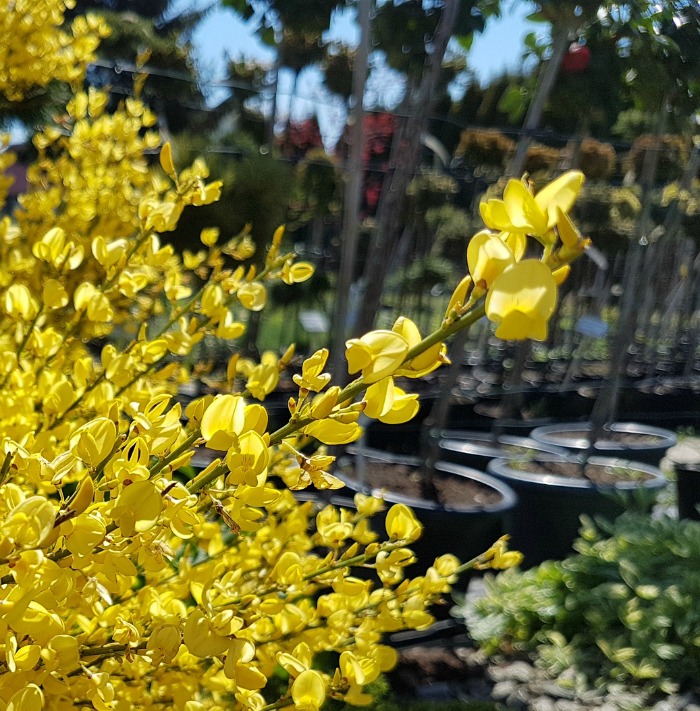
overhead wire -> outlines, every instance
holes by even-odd
[[[117,73],[144,74],[177,80],[200,86],[216,88],[241,89],[260,95],[272,95],[275,91],[275,81],[259,86],[252,83],[233,79],[207,80],[197,79],[185,73],[147,66],[139,67],[131,62],[96,60],[92,65],[107,69],[111,69]],[[546,128],[530,131],[515,127],[486,127],[475,125],[446,114],[432,114],[429,121],[438,121],[463,130],[472,130],[478,132],[490,132],[497,130],[507,136],[518,138],[525,135],[532,138],[565,144],[573,140],[580,140],[580,135],[559,133]],[[277,90],[277,96],[293,97],[298,100],[307,101],[317,105],[341,108],[338,101],[329,99],[316,95],[309,95]],[[370,114],[385,114],[401,119],[410,117],[410,112],[396,109],[378,108],[366,110]],[[205,113],[215,113],[220,106],[208,107],[191,104],[184,105],[179,98],[175,97],[170,100],[187,108]],[[621,150],[629,149],[631,143],[614,139],[605,141],[615,148]],[[129,93],[120,89],[120,93]]]

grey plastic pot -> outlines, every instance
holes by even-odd
[[[619,442],[603,438],[595,443],[594,452],[601,456],[611,456],[658,466],[666,451],[676,444],[676,436],[672,431],[638,423],[624,423],[620,422],[611,424],[609,431],[629,436],[627,442]],[[543,444],[563,447],[574,453],[582,453],[588,449],[588,435],[592,429],[591,423],[562,423],[537,428],[530,433],[533,439]],[[633,441],[635,434],[640,438],[638,444]]]
[[[502,459],[491,460],[487,472],[509,485],[517,494],[519,503],[512,520],[511,547],[524,553],[523,567],[528,568],[550,559],[561,560],[572,552],[572,545],[578,534],[581,516],[600,517],[611,520],[630,508],[646,511],[650,510],[658,493],[666,486],[667,480],[659,469],[648,464],[607,457],[590,457],[589,463],[630,471],[630,479],[609,485],[597,485],[590,480],[556,475],[545,469],[541,472],[524,471],[518,468],[518,463]],[[641,472],[649,478],[642,480],[634,472]],[[566,461],[578,461],[574,456]]]

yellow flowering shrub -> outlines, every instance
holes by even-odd
[[[418,412],[417,397],[396,386],[394,377],[420,378],[446,362],[444,339],[487,313],[505,338],[543,337],[556,299],[556,285],[585,244],[567,216],[583,177],[571,172],[533,196],[526,184],[511,180],[503,200],[484,203],[486,230],[475,237],[466,254],[471,272],[457,285],[441,328],[423,338],[414,323],[401,317],[390,330],[376,330],[347,342],[348,373],[358,376],[342,389],[325,370],[329,353],[324,348],[306,358],[293,378],[299,392],[289,400],[289,423],[272,432],[262,403],[294,357],[293,346],[282,356],[266,352],[258,362],[232,356],[221,393],[196,399],[184,409],[173,397],[179,384],[191,377],[183,363],[205,336],[231,340],[244,334],[248,313],[263,309],[270,282],[294,283],[310,278],[312,267],[284,249],[284,228],[277,229],[260,270],[242,265],[253,249],[247,233],[225,239],[214,227],[201,232],[202,250],[179,256],[160,236],[174,229],[184,208],[217,201],[221,187],[201,161],[178,168],[167,143],[160,148],[160,166],[150,165],[146,154],[161,145],[152,113],[136,99],[129,99],[113,114],[106,113],[106,94],[90,90],[76,92],[59,124],[44,128],[33,139],[39,153],[14,216],[0,219],[0,706],[15,711],[47,709],[249,709],[256,711],[286,707],[315,711],[329,697],[360,705],[370,701],[363,688],[396,663],[396,652],[382,643],[385,633],[431,625],[430,606],[448,591],[457,574],[468,567],[507,567],[519,561],[502,540],[473,562],[442,555],[420,578],[405,577],[421,527],[411,510],[401,504],[387,511],[383,533],[371,521],[384,503],[358,495],[354,511],[297,502],[292,490],[340,488],[324,445],[344,444],[358,439],[360,413],[390,423],[406,422]],[[0,11],[3,27],[17,27],[58,52],[39,73],[72,80],[94,47],[95,24],[78,18],[73,26],[94,28],[89,42],[75,29],[69,42],[60,26],[64,4],[34,1],[22,25],[22,1]],[[8,98],[19,98],[37,76],[18,74],[0,54],[0,86]],[[203,445],[219,455],[193,478],[180,473]],[[542,260],[523,259],[525,243],[533,237],[542,244]],[[317,669],[318,653],[337,652],[336,669]],[[281,691],[268,690],[275,669],[286,678]],[[70,73],[58,59],[74,59]],[[356,567],[373,571],[358,577]]]
[[[87,65],[96,58],[95,51],[98,47],[101,38],[107,35],[109,31],[103,20],[94,15],[80,16],[74,19],[69,28],[64,28],[64,17],[66,9],[74,5],[70,0],[9,0],[0,13],[0,35],[4,39],[0,44],[0,93],[10,101],[20,101],[32,92],[46,88],[53,80],[78,86],[84,78]]]

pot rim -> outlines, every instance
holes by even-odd
[[[595,450],[613,453],[629,451],[666,449],[676,444],[677,440],[675,433],[670,430],[635,422],[614,422],[609,429],[613,432],[656,436],[663,439],[656,443],[623,443],[604,440],[595,443]],[[568,422],[539,427],[532,430],[531,437],[537,441],[549,445],[565,447],[569,449],[586,450],[589,446],[588,441],[585,437],[555,438],[549,436],[553,433],[562,433],[568,430],[588,432],[592,430],[591,422]]]
[[[517,505],[517,495],[509,485],[486,473],[464,466],[438,460],[435,465],[436,472],[468,478],[497,491],[501,496],[501,501],[492,504],[468,506],[445,506],[434,502],[402,495],[400,492],[385,491],[365,485],[361,487],[358,482],[345,476],[336,470],[334,474],[349,488],[351,483],[356,491],[380,497],[390,504],[402,503],[413,509],[470,514],[500,514],[512,509]],[[394,454],[374,449],[354,446],[347,449],[348,454],[355,456],[360,455],[370,459],[412,466],[418,468],[423,465],[419,457]]]
[[[654,490],[663,488],[668,484],[668,480],[657,466],[616,457],[594,456],[588,459],[588,463],[612,467],[633,469],[649,474],[651,478],[641,481],[632,480],[602,485],[586,480],[546,473],[526,472],[511,468],[510,463],[514,460],[495,459],[488,463],[487,471],[494,476],[514,481],[521,485],[535,487],[545,486],[550,490],[556,489],[586,491],[629,491],[642,488]],[[575,455],[567,458],[568,462],[580,462],[580,457]]]
[[[444,430],[439,443],[440,449],[452,452],[462,452],[484,457],[512,459],[516,457],[528,458],[532,455],[528,453],[520,454],[516,452],[505,452],[499,448],[499,444],[516,446],[531,450],[537,450],[536,454],[542,453],[547,456],[560,457],[567,457],[571,453],[564,448],[546,443],[539,442],[531,437],[523,437],[512,435],[499,435],[495,439],[486,434],[475,431],[459,430]]]

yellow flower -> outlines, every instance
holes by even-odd
[[[495,336],[508,340],[522,340],[530,338],[541,342],[547,335],[547,323],[554,311],[557,298],[557,288],[555,280],[549,268],[538,260],[524,260],[503,272],[494,282],[486,297],[485,309],[487,317],[498,325]]]
[[[401,581],[404,576],[404,568],[414,563],[416,560],[411,550],[406,548],[398,548],[389,552],[385,551],[380,551],[376,558],[375,567],[380,578],[385,585],[392,585]]]
[[[255,647],[253,643],[244,639],[234,639],[229,647],[224,664],[224,673],[226,677],[234,681],[237,686],[250,690],[255,690],[263,688],[267,682],[267,677],[257,668],[249,663],[255,658]]]
[[[582,254],[585,249],[589,245],[590,241],[582,236],[566,212],[559,210],[557,224],[557,232],[562,243],[562,246],[558,256],[563,261],[568,261],[573,260]]]
[[[320,673],[314,670],[305,670],[295,680],[292,686],[291,693],[295,708],[299,711],[318,711],[323,704],[326,696],[324,683]]]
[[[147,643],[147,649],[155,664],[162,662],[169,663],[173,660],[179,649],[182,642],[182,633],[178,625],[170,624],[162,624],[157,626],[152,630]]]
[[[369,417],[377,419],[382,422],[390,424],[400,424],[408,421],[416,415],[419,409],[418,394],[407,394],[400,388],[394,385],[393,377],[388,377],[368,387],[365,396],[367,404],[364,414]]]
[[[430,373],[443,364],[447,363],[446,352],[446,347],[444,343],[438,342],[423,352],[402,365],[394,374],[396,377],[402,376],[412,378],[420,378]],[[413,321],[404,317],[399,317],[391,329],[402,336],[406,341],[410,349],[418,345],[422,339],[419,329]]]
[[[242,306],[246,309],[255,312],[262,310],[266,302],[266,291],[264,286],[258,282],[246,283],[239,287],[237,294],[239,300]]]
[[[117,429],[113,421],[105,417],[96,418],[79,428],[71,438],[70,443],[71,451],[79,458],[89,466],[94,467],[104,460],[114,447],[117,439]]]
[[[342,422],[335,419],[316,420],[302,428],[302,432],[315,438],[327,445],[337,445],[350,443],[358,439],[362,434],[362,428],[355,422]]]
[[[346,342],[346,356],[348,363],[348,372],[352,375],[362,370],[362,377],[366,383],[371,384],[395,372],[402,364],[409,347],[405,337],[393,331],[381,330],[374,330],[357,339],[352,339]]]
[[[579,171],[568,171],[547,185],[533,197],[528,187],[521,181],[511,179],[504,190],[504,205],[510,223],[508,231],[525,232],[542,238],[557,223],[559,211],[568,212],[573,205],[584,181],[584,175]]]
[[[324,348],[316,351],[313,355],[306,359],[302,365],[302,375],[293,375],[293,380],[300,388],[316,392],[320,392],[330,382],[331,378],[330,374],[323,373],[329,355],[328,350]]]
[[[38,309],[38,305],[36,301],[32,296],[27,286],[23,284],[12,284],[5,293],[3,301],[5,312],[13,319],[29,321],[37,314]]]
[[[184,628],[183,641],[192,655],[204,658],[221,655],[228,649],[230,640],[226,637],[217,633],[211,620],[207,614],[199,609],[194,609],[189,615]]]
[[[7,711],[40,711],[44,705],[44,695],[42,691],[37,685],[32,683],[26,686],[12,695],[6,707]]]
[[[259,477],[266,471],[269,460],[269,453],[268,444],[262,436],[253,430],[241,434],[237,441],[231,448],[226,457],[226,463],[231,472],[227,477],[227,482],[237,484],[244,483],[251,486],[257,486]]]
[[[166,174],[172,178],[174,178],[176,174],[172,154],[172,150],[170,142],[167,142],[163,144],[159,157],[160,164]]]
[[[523,554],[517,551],[509,551],[507,547],[509,536],[505,535],[500,538],[486,551],[480,557],[480,563],[477,564],[477,569],[493,569],[502,570],[518,566],[523,561]]]
[[[112,509],[112,515],[125,536],[132,535],[136,532],[144,532],[149,530],[155,525],[162,510],[162,498],[152,481],[138,481],[125,486]]]
[[[383,500],[373,496],[368,496],[357,492],[354,497],[354,502],[359,514],[366,516],[371,516],[383,510],[385,506]]]
[[[507,268],[515,263],[515,256],[509,247],[498,235],[485,231],[480,231],[470,240],[467,250],[467,264],[474,283],[484,288],[490,288],[494,280]]]
[[[55,508],[48,500],[41,496],[31,496],[17,505],[4,520],[0,528],[2,535],[13,541],[17,547],[26,549],[38,547],[45,538],[47,538],[53,528],[55,520]]]
[[[285,261],[282,273],[282,280],[289,285],[306,281],[313,275],[315,268],[311,263],[303,262],[292,263],[291,259]]]
[[[333,386],[323,393],[320,393],[314,397],[310,407],[310,415],[315,419],[324,419],[330,415],[337,403],[341,388],[338,386]]]
[[[261,401],[268,395],[275,390],[279,382],[279,370],[278,361],[276,356],[272,351],[267,351],[262,354],[260,364],[253,367],[247,375],[246,388],[253,397]]]
[[[292,678],[296,678],[297,676],[311,667],[312,659],[311,651],[307,643],[303,642],[295,647],[291,654],[286,652],[280,653],[277,657],[277,661],[280,665]]]
[[[244,430],[245,418],[245,402],[242,397],[231,395],[222,395],[215,398],[209,405],[204,413],[201,423],[202,436],[210,448],[220,450],[226,450],[234,443],[236,435]]]
[[[396,504],[389,509],[386,519],[386,531],[392,541],[400,540],[407,543],[411,543],[418,539],[422,533],[422,527],[410,508],[402,504]]]

